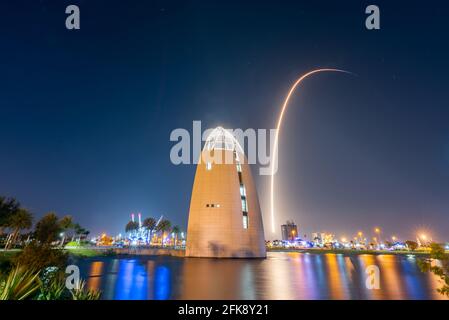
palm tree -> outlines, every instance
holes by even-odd
[[[156,227],[156,231],[162,233],[162,245],[163,243],[163,236],[164,232],[169,231],[171,227],[171,223],[170,221],[166,219],[162,219]]]
[[[30,212],[25,209],[18,209],[16,213],[11,216],[8,221],[7,226],[13,230],[13,231],[7,242],[5,246],[5,250],[8,250],[16,241],[19,234],[21,230],[28,229],[32,227],[32,222],[33,218]]]
[[[83,229],[83,232],[81,234],[84,238],[88,238],[87,237],[90,233],[90,231],[86,229]]]
[[[129,221],[126,226],[125,229],[126,232],[129,233],[127,232],[132,232],[138,229],[139,228],[139,224],[138,223],[133,221]]]
[[[59,222],[60,228],[63,234],[62,237],[61,242],[61,246],[65,245],[64,244],[66,233],[68,230],[73,228],[74,226],[73,220],[71,216],[69,215],[65,215]]]
[[[13,198],[9,198],[1,197],[0,195],[0,236],[3,232],[3,228],[7,227],[9,222],[9,218],[20,209],[20,203]]]
[[[74,232],[74,236],[78,238],[77,239],[78,244],[80,243],[82,235],[83,236],[87,236],[90,232],[84,228],[79,225],[81,224],[76,223],[73,227]]]
[[[175,225],[172,229],[172,232],[175,236],[174,245],[176,248],[178,237],[179,232],[180,234],[180,230],[179,226]]]
[[[76,222],[73,226],[73,229],[74,233],[72,237],[72,240],[73,242],[76,236],[77,238],[78,245],[80,241],[80,236],[82,232],[84,229],[77,223]]]
[[[151,243],[151,239],[152,233],[156,226],[156,221],[154,218],[150,217],[144,220],[142,225],[147,231],[147,242],[149,237],[150,241]]]

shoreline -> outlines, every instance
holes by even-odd
[[[71,255],[81,257],[110,256],[128,256],[132,255],[153,256],[170,256],[184,258],[185,256],[185,249],[163,248],[79,248],[73,249],[66,249]],[[431,253],[427,251],[400,251],[378,250],[359,250],[337,249],[320,249],[316,248],[302,249],[274,248],[267,248],[267,253],[274,252],[294,253],[317,254],[341,254],[349,256],[362,255],[401,255],[405,256],[410,255],[423,256],[427,256]]]
[[[168,256],[181,258],[185,258],[185,249],[163,248],[122,248],[100,247],[88,247],[84,248],[80,247],[75,247],[62,249],[71,256],[77,258],[115,257],[126,256]],[[431,253],[427,251],[409,251],[367,250],[330,249],[311,248],[305,249],[271,248],[267,248],[267,253],[292,253],[315,254],[336,254],[348,256],[367,255],[400,255],[405,256],[409,255],[422,256],[427,256]],[[0,250],[0,262],[4,262],[10,260],[22,250],[14,250],[8,251]]]
[[[402,251],[376,250],[359,250],[337,249],[320,249],[316,248],[300,249],[275,248],[274,248],[267,249],[267,252],[274,252],[297,253],[322,254],[332,254],[355,255],[366,255],[364,254],[373,255],[412,255],[427,256],[431,253],[427,251],[408,251],[400,250]]]

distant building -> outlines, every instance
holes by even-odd
[[[317,245],[323,245],[335,242],[335,237],[333,234],[322,232],[314,232],[316,233],[312,233],[312,241]]]
[[[295,240],[295,239],[298,235],[297,225],[292,221],[287,221],[286,224],[282,225],[281,224],[281,228],[282,240]]]

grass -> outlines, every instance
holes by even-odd
[[[68,249],[65,249],[70,255],[80,257],[92,257],[99,256],[103,255],[101,251],[92,249],[84,248],[72,248]]]
[[[6,251],[0,250],[0,262],[3,261],[8,261],[10,260],[21,251],[19,250],[12,250]]]
[[[78,257],[89,257],[104,256],[111,255],[111,251],[107,249],[98,249],[78,247],[73,247],[71,248],[65,248],[64,250],[68,252],[70,255]],[[17,255],[17,254],[21,252],[21,250],[10,250],[6,251],[0,250],[0,267],[3,263],[7,263],[11,261],[12,261],[13,257]]]
[[[85,248],[79,247],[77,248],[66,248],[65,250],[71,255],[77,257],[85,258],[94,257],[105,256],[109,256],[114,252],[108,249],[99,249]]]

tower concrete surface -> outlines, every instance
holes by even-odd
[[[186,245],[186,257],[241,258],[262,258],[266,257],[264,233],[260,207],[257,193],[248,162],[241,147],[238,142],[230,132],[222,128],[215,128],[206,140],[196,171],[192,192],[190,205]]]

